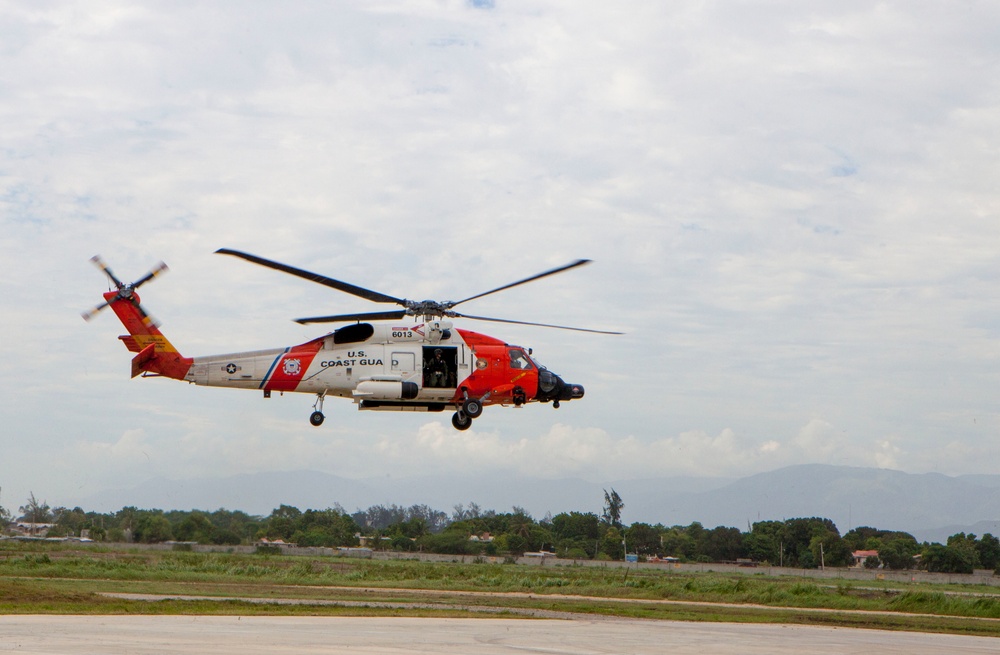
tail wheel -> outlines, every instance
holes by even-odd
[[[483,411],[483,406],[480,401],[472,398],[467,398],[462,405],[462,410],[469,419],[474,419],[479,417]]]
[[[453,414],[452,421],[453,427],[458,430],[463,431],[469,429],[472,423],[472,419],[462,411],[458,411]]]
[[[312,425],[317,427],[321,425],[324,421],[325,417],[323,413],[319,411],[314,411],[310,416],[309,420]]]

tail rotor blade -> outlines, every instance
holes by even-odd
[[[95,255],[89,260],[97,267],[113,282],[117,289],[121,289],[124,285],[115,275],[99,255]]]
[[[142,307],[140,303],[134,302],[133,299],[133,303],[140,313],[143,318],[144,323],[147,327],[151,327],[158,328],[162,324],[157,320]]]
[[[101,270],[111,281],[118,290],[112,298],[109,294],[105,294],[105,302],[82,314],[83,318],[88,321],[106,307],[115,302],[122,301],[132,302],[138,310],[145,324],[151,327],[159,327],[159,323],[139,304],[133,294],[137,288],[169,269],[162,260],[144,276],[135,282],[127,285],[118,279],[98,254],[91,258],[91,262]]]
[[[131,285],[133,290],[135,289],[159,275],[169,270],[169,269],[165,263],[161,261],[151,270],[147,274]]]
[[[82,313],[82,316],[85,321],[89,321],[95,316],[102,310],[110,304],[108,302],[104,302],[90,310]]]

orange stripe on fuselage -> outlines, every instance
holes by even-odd
[[[322,346],[322,338],[294,347],[289,351],[281,355],[263,386],[266,391],[295,391]]]

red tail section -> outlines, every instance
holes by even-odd
[[[119,298],[117,291],[109,291],[103,296],[130,334],[118,337],[129,350],[138,354],[132,360],[132,378],[144,372],[180,380],[184,379],[193,362],[192,358],[183,357],[159,330],[153,321],[140,307],[138,295],[134,294],[129,299]]]

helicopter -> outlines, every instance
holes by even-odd
[[[82,314],[86,321],[110,306],[128,332],[119,338],[134,355],[131,365],[131,377],[166,377],[199,385],[258,390],[266,398],[287,392],[315,394],[316,398],[309,420],[314,427],[324,423],[324,400],[329,396],[352,399],[359,410],[440,412],[453,408],[452,425],[458,430],[467,430],[489,405],[520,407],[532,403],[551,403],[552,407],[584,397],[583,385],[568,383],[533,359],[533,351],[481,333],[455,327],[450,319],[457,318],[605,334],[623,333],[458,313],[455,306],[591,263],[586,258],[456,301],[409,301],[240,251],[221,247],[217,252],[314,282],[373,302],[399,305],[402,309],[322,316],[295,319],[299,324],[349,323],[331,332],[295,346],[230,354],[184,357],[163,334],[157,321],[143,308],[136,290],[169,269],[162,261],[135,282],[124,284],[98,255],[90,259],[107,277],[113,287],[103,294],[104,302]]]

